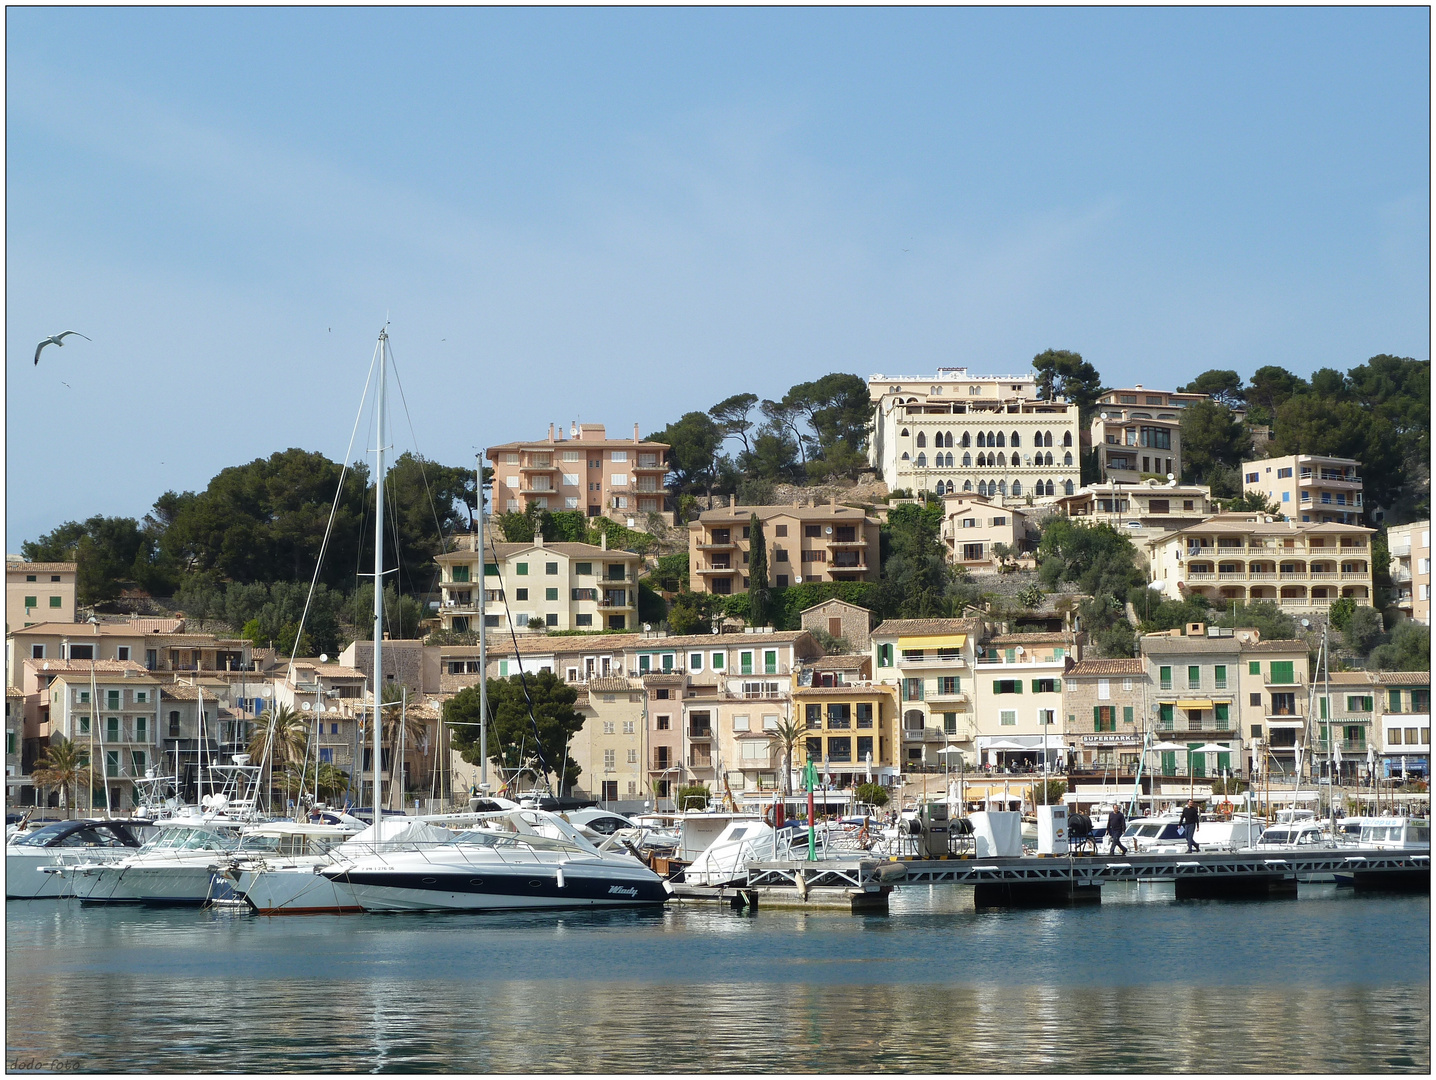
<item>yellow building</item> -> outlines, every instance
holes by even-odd
[[[877,581],[879,577],[879,522],[861,510],[832,503],[813,506],[736,506],[705,511],[689,524],[690,585],[693,591],[729,595],[746,592],[749,586],[749,562],[751,555],[751,518],[755,513],[761,522],[766,543],[769,585],[776,588],[818,581]]]
[[[794,752],[795,769],[812,761],[821,773],[831,778],[829,786],[849,789],[859,783],[872,782],[887,785],[895,783],[901,770],[899,755],[897,686],[887,684],[866,682],[840,685],[796,688],[793,693],[794,713],[804,731]]]
[[[76,611],[76,580],[77,564],[70,562],[39,563],[7,558],[6,633],[40,622],[74,623]]]

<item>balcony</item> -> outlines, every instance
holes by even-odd
[[[525,496],[546,496],[559,494],[558,488],[550,486],[534,486],[529,482],[523,482],[519,490],[519,494]]]
[[[1274,679],[1270,673],[1263,673],[1263,683],[1267,686],[1300,686],[1305,684],[1305,673],[1299,670],[1293,670],[1293,679],[1287,680],[1280,680]]]
[[[925,654],[919,658],[901,657],[898,666],[902,668],[934,668],[967,667],[967,661],[960,652],[947,655],[938,654],[934,656]]]
[[[834,562],[829,564],[828,568],[830,573],[867,573],[868,567],[865,561],[861,562],[849,563]],[[810,570],[804,574],[813,572]]]
[[[942,703],[955,704],[968,702],[970,698],[968,691],[963,690],[961,691],[943,692],[939,691],[930,695],[927,700],[934,703]]]
[[[736,543],[731,540],[723,541],[713,540],[698,543],[696,546],[698,551],[717,551],[732,550],[737,547]]]
[[[727,564],[717,564],[707,565],[700,563],[691,568],[692,571],[700,574],[731,574],[735,572],[736,568]]]
[[[845,549],[866,547],[868,542],[864,537],[859,536],[851,538],[845,539],[834,538],[829,540],[828,545],[830,549]]]
[[[958,739],[957,735],[949,736],[939,727],[906,728],[902,732],[902,738],[904,742],[920,742],[927,743],[931,742],[944,743],[951,739]]]
[[[1002,657],[976,657],[977,666],[990,668],[1005,666],[1009,667],[1026,666],[1026,667],[1064,665],[1067,657],[1040,657],[1025,655],[1009,660]]]
[[[547,463],[535,461],[520,465],[520,473],[548,473],[558,471],[558,467],[550,462]]]
[[[1358,476],[1349,477],[1338,474],[1323,473],[1319,475],[1314,475],[1310,473],[1303,473],[1298,479],[1298,486],[1305,488],[1325,488],[1333,490],[1353,490],[1360,489],[1363,483],[1362,478]]]
[[[648,461],[640,459],[631,466],[632,471],[636,473],[655,473],[666,474],[668,471],[668,465],[660,461]]]

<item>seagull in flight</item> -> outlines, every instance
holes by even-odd
[[[53,344],[59,347],[63,346],[63,338],[70,335],[75,335],[80,336],[86,340],[91,340],[87,336],[74,331],[68,330],[49,337],[41,341],[37,346],[34,356],[34,364],[38,365],[41,352],[47,345]]]

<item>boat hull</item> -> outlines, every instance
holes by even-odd
[[[6,851],[6,899],[59,899],[75,896],[72,874],[46,872],[46,867],[63,868],[85,862],[99,862],[103,857],[88,852],[82,857],[72,855],[68,858],[40,849],[40,853],[33,855]],[[134,854],[132,850],[117,852],[113,862]]]
[[[414,872],[354,869],[340,872],[336,878],[348,887],[359,906],[366,911],[443,910],[467,911],[649,906],[665,904],[670,892],[654,874],[651,881],[634,874],[590,876],[571,871],[561,880],[550,871],[522,871],[514,875],[470,867],[448,870],[430,867]]]
[[[96,867],[91,866],[71,872],[75,894],[84,904],[142,904],[180,906],[204,906],[214,895],[214,865],[210,863],[159,866],[146,864]]]
[[[315,873],[312,867],[284,867],[240,871],[234,890],[257,915],[286,915],[360,912],[362,908],[347,885]]]

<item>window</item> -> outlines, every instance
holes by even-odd
[[[637,764],[637,758],[638,750],[635,748],[629,748],[627,751],[627,764]]]
[[[529,564],[525,562],[515,564],[515,573],[519,576],[527,576],[529,571]]]
[[[1111,696],[1110,685],[1110,680],[1106,679],[1099,679],[1097,685],[1097,696],[1099,701],[1103,701],[1110,700]],[[1034,690],[1036,689],[1034,684]]]
[[[137,717],[135,721],[135,742],[148,742],[147,717]]]
[[[1031,688],[1033,693],[1053,693],[1060,692],[1060,681],[1054,678],[1046,678],[1042,679],[1033,679]]]
[[[106,718],[106,732],[105,737],[107,741],[117,742],[120,738],[120,717],[111,716]]]
[[[57,595],[51,595],[49,598],[49,607],[54,608],[60,608],[62,605],[62,597]]]
[[[1161,666],[1159,669],[1159,688],[1165,690],[1170,690],[1172,687],[1172,670],[1170,666]]]
[[[1017,714],[1015,710],[1003,710],[999,712],[1001,726],[1015,726],[1017,722]]]
[[[180,713],[177,711],[170,711],[168,715],[168,733],[169,737],[179,737],[180,733]]]
[[[614,721],[604,721],[602,726],[603,728],[603,734],[614,734],[616,729]]]
[[[24,606],[27,608],[33,608],[38,606],[37,596],[32,596],[28,595],[24,597]]]
[[[775,546],[774,551],[774,562],[789,562],[787,549],[779,546]]]
[[[1255,676],[1259,676],[1261,673],[1259,661],[1249,661],[1249,674]]]
[[[42,644],[35,644],[31,646],[31,659],[43,659],[45,655],[45,646]]]
[[[924,701],[923,686],[923,681],[919,678],[906,678],[902,681],[903,695],[903,701]]]
[[[591,576],[593,573],[593,564],[590,562],[580,562],[573,565],[575,574],[583,576]]]
[[[119,661],[129,661],[131,658],[131,646],[117,646],[116,659]]]
[[[955,695],[961,692],[960,687],[960,677],[956,676],[945,676],[938,679],[939,686],[938,691],[940,695]]]
[[[893,652],[894,646],[890,643],[883,643],[878,645],[878,667],[893,667]],[[35,648],[43,649],[42,645]]]
[[[656,730],[670,730],[671,717],[667,715],[660,715],[656,717]]]
[[[748,715],[735,715],[733,718],[733,730],[736,732],[746,732],[750,730],[750,719]]]
[[[750,651],[742,651],[740,654],[740,674],[746,675],[753,674],[753,653]]]
[[[688,668],[690,672],[701,672],[703,669],[703,654],[700,652],[694,652],[689,654],[688,659]]]
[[[1221,690],[1226,688],[1226,677],[1227,669],[1225,665],[1215,665],[1214,670],[1215,689]]]
[[[1294,674],[1294,661],[1272,661],[1271,666],[1271,683],[1290,685],[1296,682]]]
[[[1370,696],[1347,696],[1346,703],[1348,712],[1371,712],[1373,708],[1373,698]]]
[[[1134,723],[1134,708],[1131,706],[1123,706],[1123,722],[1129,725]]]
[[[1201,681],[1200,676],[1200,667],[1196,665],[1190,665],[1188,668],[1188,689],[1199,689]]]
[[[612,749],[604,750],[604,770],[608,772],[614,771],[616,767],[616,751]]]
[[[725,662],[725,654],[721,652],[713,652],[710,657],[710,668],[715,671],[720,671],[724,670]]]
[[[869,702],[861,702],[856,704],[855,709],[857,728],[871,728],[873,724],[873,705]]]
[[[121,709],[121,691],[116,689],[111,689],[106,691],[107,709]]]
[[[993,694],[1021,694],[1021,679],[1010,679],[1008,680],[995,680],[993,684]]]
[[[91,722],[89,716],[81,716],[79,719],[79,733],[87,735],[91,732]]]
[[[529,597],[528,590],[527,588],[519,588],[515,590],[515,597],[516,601],[527,601]]]
[[[625,462],[628,460],[626,451],[611,451],[611,460],[615,462]]]
[[[1218,702],[1214,704],[1214,714],[1217,728],[1223,730],[1229,728],[1229,703],[1222,702]]]
[[[1262,696],[1260,692],[1254,692],[1250,694],[1249,702],[1250,700],[1250,705],[1258,707],[1262,705]]]
[[[1038,711],[1038,723],[1041,725],[1051,725],[1055,723],[1055,710],[1047,709]]]
[[[1113,733],[1116,729],[1116,714],[1114,706],[1094,706],[1094,731],[1101,732],[1108,731]]]
[[[1407,745],[1418,745],[1418,729],[1413,727],[1409,727],[1405,729],[1405,740]]]
[[[558,562],[545,562],[545,571],[546,575],[552,576],[558,574]]]
[[[765,650],[763,655],[764,661],[764,674],[778,674],[777,650]]]
[[[545,593],[545,599],[548,601],[557,601],[559,598],[557,588],[546,588]]]

